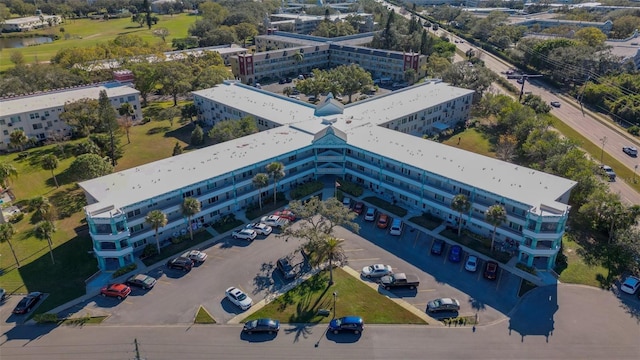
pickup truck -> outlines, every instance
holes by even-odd
[[[261,218],[260,222],[264,224],[273,228],[280,228],[286,225],[286,224],[290,221],[282,217],[275,215],[269,215],[271,216],[266,216]]]
[[[406,287],[412,290],[419,286],[419,279],[417,275],[401,273],[397,273],[382,277],[380,280],[380,284],[387,290],[397,287]]]

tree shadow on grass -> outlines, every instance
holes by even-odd
[[[76,213],[80,212],[86,204],[86,197],[80,188],[77,184],[70,188],[61,190],[55,193],[49,198],[52,204],[55,206],[58,213],[58,217],[61,219],[69,217]]]
[[[165,133],[169,131],[170,129],[170,127],[166,126],[157,126],[152,128],[151,128],[145,133],[148,135],[152,135],[160,133]]]

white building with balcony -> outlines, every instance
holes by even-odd
[[[8,150],[10,142],[10,133],[17,129],[23,130],[29,138],[41,142],[45,141],[49,138],[63,138],[71,135],[71,128],[59,117],[64,111],[65,104],[83,99],[98,99],[100,91],[105,90],[113,106],[117,109],[125,103],[130,103],[135,111],[131,118],[135,121],[142,119],[142,115],[139,97],[139,91],[131,87],[116,83],[108,83],[104,84],[74,87],[45,92],[40,92],[26,95],[5,97],[0,99],[0,150]]]
[[[180,205],[187,196],[200,200],[202,211],[191,219],[196,224],[208,223],[257,203],[259,195],[268,196],[272,188],[256,189],[251,180],[270,163],[276,161],[284,163],[286,176],[278,183],[278,193],[284,193],[308,180],[344,178],[397,203],[415,213],[427,212],[444,220],[462,221],[467,229],[489,237],[494,227],[486,222],[484,214],[490,205],[503,204],[507,213],[507,221],[497,229],[497,241],[513,240],[519,244],[518,258],[527,265],[547,269],[554,265],[569,212],[568,199],[575,182],[549,174],[484,156],[414,136],[436,123],[448,124],[452,118],[466,119],[473,91],[451,87],[440,82],[426,83],[346,106],[330,98],[317,107],[234,82],[226,82],[213,88],[193,93],[202,120],[209,119],[211,123],[220,120],[254,116],[262,132],[80,183],[89,203],[85,212],[101,270],[114,270],[133,261],[131,255],[141,252],[145,245],[155,243],[154,232],[144,218],[150,210],[160,209],[168,216],[168,224],[158,231],[162,242],[192,226],[180,211]],[[461,193],[467,195],[474,205],[462,218],[450,207],[453,197]]]

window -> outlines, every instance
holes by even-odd
[[[45,111],[44,114],[45,116],[49,116],[49,114],[50,116],[49,111]]]
[[[116,248],[116,244],[113,242],[100,242],[100,249],[103,250],[115,250]]]
[[[0,125],[5,125],[6,123],[4,119],[0,119]]]
[[[37,124],[33,124],[32,126],[34,130],[42,129],[43,127],[41,123],[35,123]]]
[[[110,224],[95,224],[95,234],[111,234],[112,232]]]
[[[127,217],[129,218],[133,218],[135,216],[140,215],[141,212],[140,209],[137,209],[127,212]]]

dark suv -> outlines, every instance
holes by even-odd
[[[277,266],[278,270],[282,273],[284,278],[287,279],[291,279],[296,277],[296,273],[294,268],[291,264],[288,258],[284,257],[286,258],[280,258],[277,262]]]
[[[364,322],[362,318],[358,316],[348,316],[340,318],[331,320],[328,330],[336,334],[342,331],[349,331],[355,334],[360,334],[364,329]]]
[[[435,239],[432,245],[431,249],[431,253],[434,255],[441,255],[443,251],[444,245],[444,241],[439,239]]]
[[[190,271],[193,266],[193,262],[191,259],[184,257],[178,257],[172,259],[167,262],[167,267],[171,268],[172,269],[180,269],[186,272],[186,271]]]

